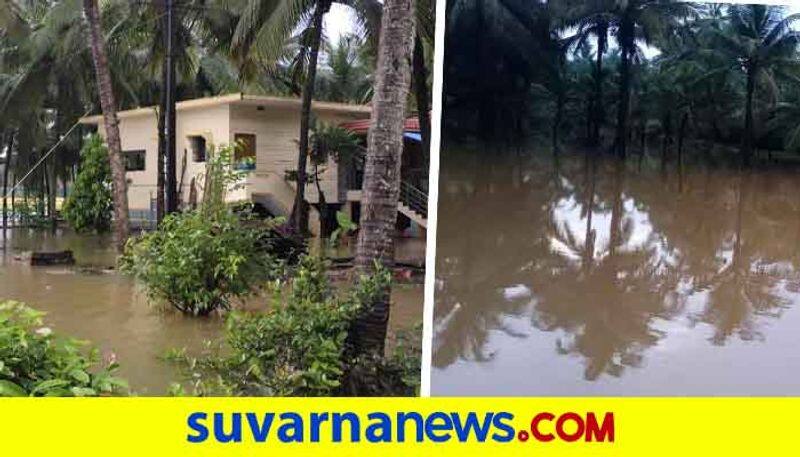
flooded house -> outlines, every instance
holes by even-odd
[[[401,164],[401,172],[400,195],[398,207],[398,230],[412,236],[424,236],[423,229],[427,228],[428,175],[429,169],[428,154],[423,149],[418,117],[410,117],[405,120],[403,138],[403,152]],[[358,221],[360,214],[360,203],[362,196],[361,186],[363,181],[363,155],[366,149],[363,149],[361,154],[353,163],[339,167],[339,175],[340,194],[345,196],[343,211],[349,214],[352,220]],[[341,124],[341,126],[355,134],[364,148],[365,148],[370,119],[362,119]]]
[[[235,94],[182,101],[176,104],[176,176],[180,203],[186,206],[203,192],[199,177],[205,169],[206,157],[211,148],[236,142],[239,146],[234,158],[252,170],[227,197],[230,202],[253,202],[259,210],[274,216],[288,216],[291,211],[296,190],[296,182],[287,178],[287,172],[296,168],[301,102],[298,98]],[[157,154],[158,150],[157,107],[146,107],[118,112],[122,148],[126,164],[131,222],[144,227],[154,224],[157,181]],[[363,174],[363,153],[357,158],[341,164],[331,158],[320,169],[319,190],[316,183],[307,184],[305,196],[311,208],[309,227],[313,234],[318,234],[320,227],[319,201],[321,189],[325,201],[332,210],[344,210],[358,221],[361,181]],[[349,128],[365,138],[371,110],[370,106],[314,101],[311,112],[317,121]],[[418,174],[403,180],[402,202],[398,205],[400,229],[426,227],[427,193],[418,186],[423,181]],[[414,138],[419,145],[418,127],[407,132],[409,165],[403,167],[410,173],[418,173],[414,165],[422,160],[421,148],[414,149]],[[82,124],[97,126],[99,133],[104,134],[102,115],[83,117]],[[309,174],[314,172],[309,164]]]

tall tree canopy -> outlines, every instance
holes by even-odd
[[[746,162],[757,148],[798,150],[798,122],[790,114],[797,101],[800,72],[798,17],[779,6],[753,5],[698,4],[669,0],[578,0],[527,2],[519,0],[448,0],[446,39],[444,121],[446,130],[456,137],[476,136],[495,141],[537,141],[557,149],[560,142],[583,143],[625,156],[632,149],[639,152],[658,137],[666,150],[676,145],[680,155],[684,139],[711,141],[732,147]]]

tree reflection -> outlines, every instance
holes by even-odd
[[[601,246],[594,246],[594,235],[587,235],[585,244],[592,245],[593,256],[584,256],[580,265],[573,261],[574,256],[558,251],[551,258],[552,263],[538,272],[536,283],[540,284],[537,294],[538,300],[533,322],[535,327],[545,331],[563,330],[568,336],[557,340],[556,349],[561,354],[580,354],[585,360],[584,378],[594,380],[604,373],[614,376],[621,376],[625,366],[640,366],[646,349],[656,344],[662,335],[652,327],[652,321],[657,317],[669,318],[672,312],[667,295],[674,286],[675,276],[671,276],[652,259],[659,253],[646,243],[639,246],[631,244],[635,223],[625,215],[624,194],[624,163],[619,162],[614,165],[611,190],[604,200],[610,202],[610,222],[607,242]],[[550,235],[566,244],[575,244],[573,235],[569,235],[569,228],[563,225]],[[595,174],[591,173],[588,189],[596,189]],[[595,233],[589,227],[592,211],[586,213],[587,233]]]
[[[623,162],[595,156],[562,155],[557,169],[541,154],[487,166],[476,159],[469,175],[457,167],[442,166],[437,257],[437,274],[440,286],[436,293],[434,365],[443,368],[462,358],[486,363],[497,350],[525,351],[527,331],[556,332],[555,352],[583,359],[585,380],[596,380],[603,375],[622,376],[627,368],[645,365],[648,351],[665,337],[663,320],[711,328],[710,343],[723,346],[733,337],[748,340],[763,338],[763,318],[780,316],[781,311],[792,303],[785,297],[800,292],[797,270],[800,248],[800,202],[794,202],[799,181],[789,173],[761,172],[736,173],[723,168],[705,169],[687,167],[682,174],[660,181],[658,169],[632,173]],[[519,339],[514,347],[493,347],[492,332],[500,331]],[[509,318],[530,316],[530,330],[509,325]],[[515,297],[503,292],[511,287],[528,292]]]
[[[761,253],[759,243],[763,237],[745,237],[744,227],[745,217],[758,219],[760,215],[750,210],[745,216],[745,209],[753,178],[740,172],[736,180],[736,192],[737,196],[735,226],[730,254],[731,261],[712,277],[709,286],[711,292],[705,308],[695,319],[713,325],[716,330],[710,340],[713,344],[722,345],[734,334],[745,340],[751,340],[764,337],[759,330],[756,318],[760,316],[778,316],[781,309],[790,303],[774,292],[781,278],[763,266],[770,263]]]

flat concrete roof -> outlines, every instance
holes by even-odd
[[[222,105],[251,106],[259,106],[283,108],[301,108],[301,98],[253,95],[238,93],[181,101],[176,103],[176,110],[179,111],[204,108]],[[311,104],[313,110],[319,112],[333,112],[359,114],[369,114],[372,106],[329,102],[315,101]],[[126,110],[117,112],[117,118],[122,119],[154,114],[156,106],[150,106]],[[81,124],[99,124],[103,122],[102,114],[87,116],[80,119]]]

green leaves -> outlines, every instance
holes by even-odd
[[[80,369],[74,369],[69,373],[70,377],[83,384],[87,384],[90,382],[90,378],[89,374],[84,371]]]
[[[358,226],[350,217],[347,213],[341,211],[337,211],[336,216],[338,227],[332,233],[330,239],[330,243],[332,246],[336,246],[340,237],[347,234],[351,233],[356,230]]]
[[[75,339],[56,337],[48,327],[43,327],[42,313],[34,310],[19,302],[6,301],[0,303],[0,396],[79,396],[120,395],[129,391],[126,381],[114,378],[112,374],[118,367],[114,362],[102,368],[97,366],[98,352],[92,349],[86,350],[86,343]]]
[[[419,383],[419,345],[405,352],[405,345],[397,344],[399,355],[367,357],[354,357],[348,343],[348,336],[357,313],[376,300],[376,294],[383,292],[391,279],[389,272],[379,267],[377,275],[361,277],[354,289],[337,295],[328,280],[325,263],[319,258],[307,256],[302,258],[290,281],[288,293],[283,292],[282,284],[277,283],[275,296],[266,313],[234,313],[228,318],[226,340],[212,354],[199,358],[190,358],[182,351],[172,351],[168,358],[184,366],[187,381],[193,381],[195,393],[202,395],[293,396],[326,396],[348,394],[412,395]],[[186,390],[178,384],[172,389],[175,395],[184,395]]]
[[[123,270],[133,275],[145,285],[151,298],[165,301],[185,313],[195,315],[206,315],[219,308],[228,310],[231,298],[249,295],[280,271],[281,263],[268,250],[259,247],[260,240],[268,238],[267,227],[255,225],[244,225],[235,214],[228,212],[218,214],[212,219],[197,211],[168,216],[158,230],[144,235],[140,239],[129,241],[122,263]]]
[[[23,388],[16,384],[10,381],[0,379],[0,397],[23,397],[28,396],[27,392]]]
[[[200,209],[172,215],[165,218],[157,230],[129,241],[121,261],[122,270],[130,274],[143,283],[152,299],[166,302],[182,312],[192,315],[206,315],[218,309],[229,309],[231,300],[249,295],[269,280],[276,278],[282,271],[282,263],[270,250],[271,231],[275,223],[247,220],[247,215],[234,213],[225,203],[224,192],[241,180],[242,172],[235,170],[232,160],[231,148],[223,148],[209,156],[204,180],[204,199]]]
[[[106,232],[110,229],[113,206],[113,200],[111,190],[111,179],[107,151],[100,137],[95,134],[88,138],[81,152],[81,165],[71,192],[64,205],[63,214],[69,225],[78,232]]]
[[[348,162],[358,151],[360,147],[358,137],[351,131],[334,124],[328,124],[314,120],[311,139],[312,150],[310,157],[313,163],[320,165],[326,164],[329,157],[341,162]]]
[[[90,397],[99,395],[94,389],[81,387],[74,387],[69,390],[76,397]]]
[[[66,380],[62,379],[49,379],[34,385],[30,395],[37,396],[47,396],[48,393],[53,392],[62,392],[65,387],[69,386],[70,382]]]

